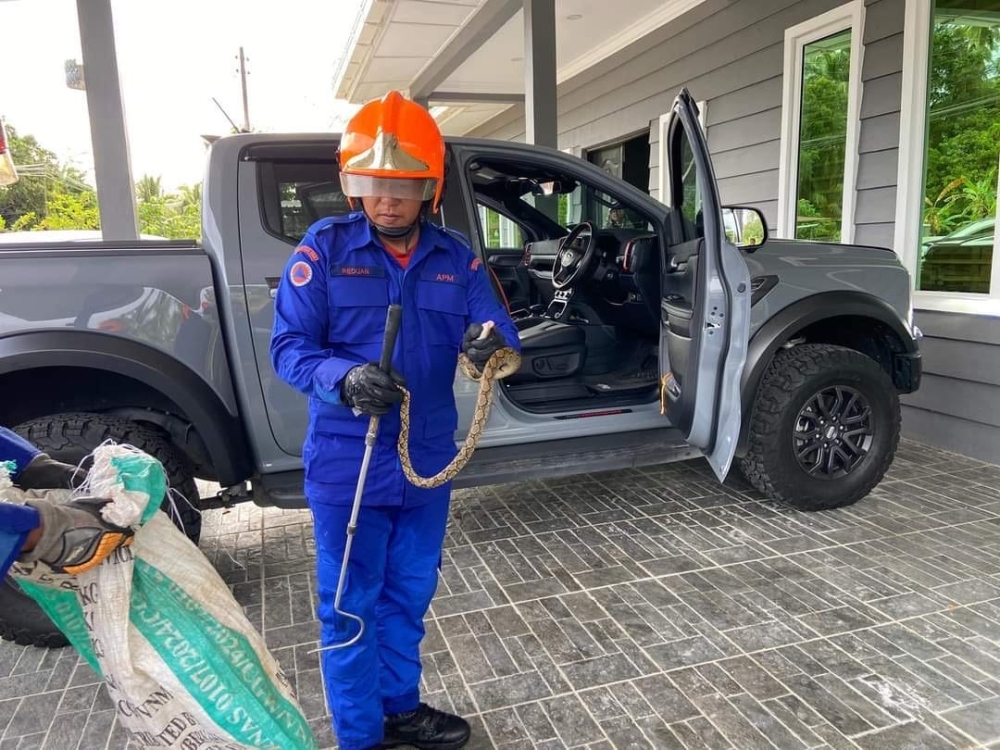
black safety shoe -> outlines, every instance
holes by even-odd
[[[462,718],[430,707],[422,702],[415,711],[395,715],[386,717],[383,747],[392,748],[406,745],[422,750],[457,750],[468,742],[471,732],[470,725]]]

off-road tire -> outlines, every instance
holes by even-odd
[[[199,496],[190,462],[184,454],[171,443],[165,434],[154,427],[143,425],[121,417],[84,413],[66,413],[44,417],[17,425],[13,430],[55,459],[77,465],[95,448],[107,440],[133,446],[157,458],[164,466],[169,485],[187,498],[191,506],[177,498],[175,504],[179,521],[164,501],[163,508],[178,527],[196,544],[200,538],[201,518],[197,510]],[[7,575],[0,588],[0,638],[22,645],[30,645],[47,648],[58,648],[68,645],[67,639],[52,623],[44,611]],[[89,468],[89,460],[82,465]]]
[[[778,352],[761,381],[750,417],[748,454],[740,460],[742,472],[752,486],[769,497],[804,511],[827,510],[851,505],[866,497],[883,478],[891,465],[899,442],[901,417],[898,393],[884,369],[871,358],[854,350],[826,344],[806,344]],[[851,473],[835,479],[818,479],[807,474],[796,458],[793,446],[793,433],[800,411],[814,394],[833,385],[854,389],[865,397],[870,407],[873,438],[867,454]]]

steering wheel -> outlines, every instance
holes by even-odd
[[[584,221],[575,226],[564,239],[557,254],[553,269],[552,282],[554,288],[560,290],[572,288],[582,280],[590,268],[596,253],[597,245],[595,228],[592,222]],[[576,247],[578,240],[586,238],[582,247]]]

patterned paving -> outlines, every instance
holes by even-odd
[[[734,479],[721,487],[701,462],[456,493],[441,584],[426,626],[424,698],[474,721],[473,748],[740,748],[1000,748],[1000,468],[905,443],[889,479],[858,506],[835,512],[805,515],[765,501]],[[300,700],[324,748],[332,746],[315,647],[313,547],[309,514],[241,507],[206,514],[203,547],[296,682]],[[123,748],[128,745],[104,689],[71,651],[48,652],[2,644],[0,648],[0,748]]]

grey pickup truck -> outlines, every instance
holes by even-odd
[[[448,138],[448,178],[442,211],[430,219],[464,235],[492,273],[496,291],[518,323],[523,363],[519,372],[503,381],[476,454],[455,485],[469,486],[640,466],[704,456],[722,480],[736,460],[750,483],[767,496],[805,510],[829,509],[861,500],[881,480],[893,459],[900,431],[899,394],[915,391],[920,381],[919,332],[912,327],[909,275],[891,249],[770,239],[763,215],[753,208],[722,206],[694,100],[685,89],[676,97],[665,143],[669,189],[661,202],[579,158],[553,149],[502,141]],[[214,143],[207,159],[201,243],[163,241],[2,244],[0,252],[0,421],[63,460],[78,461],[105,439],[126,441],[158,456],[191,506],[180,520],[196,540],[200,521],[190,509],[250,500],[260,505],[303,507],[301,450],[308,415],[304,396],[277,379],[268,360],[274,298],[287,260],[308,227],[322,217],[349,212],[337,175],[335,134],[229,136]],[[58,646],[64,640],[16,589],[0,585],[0,635],[19,642]],[[456,373],[457,441],[465,437],[478,385]],[[426,303],[447,314],[466,315],[460,295],[437,294],[443,281],[421,277]],[[384,278],[357,276],[373,293],[351,296],[357,305],[385,303]],[[221,484],[219,496],[199,499],[196,477]]]

